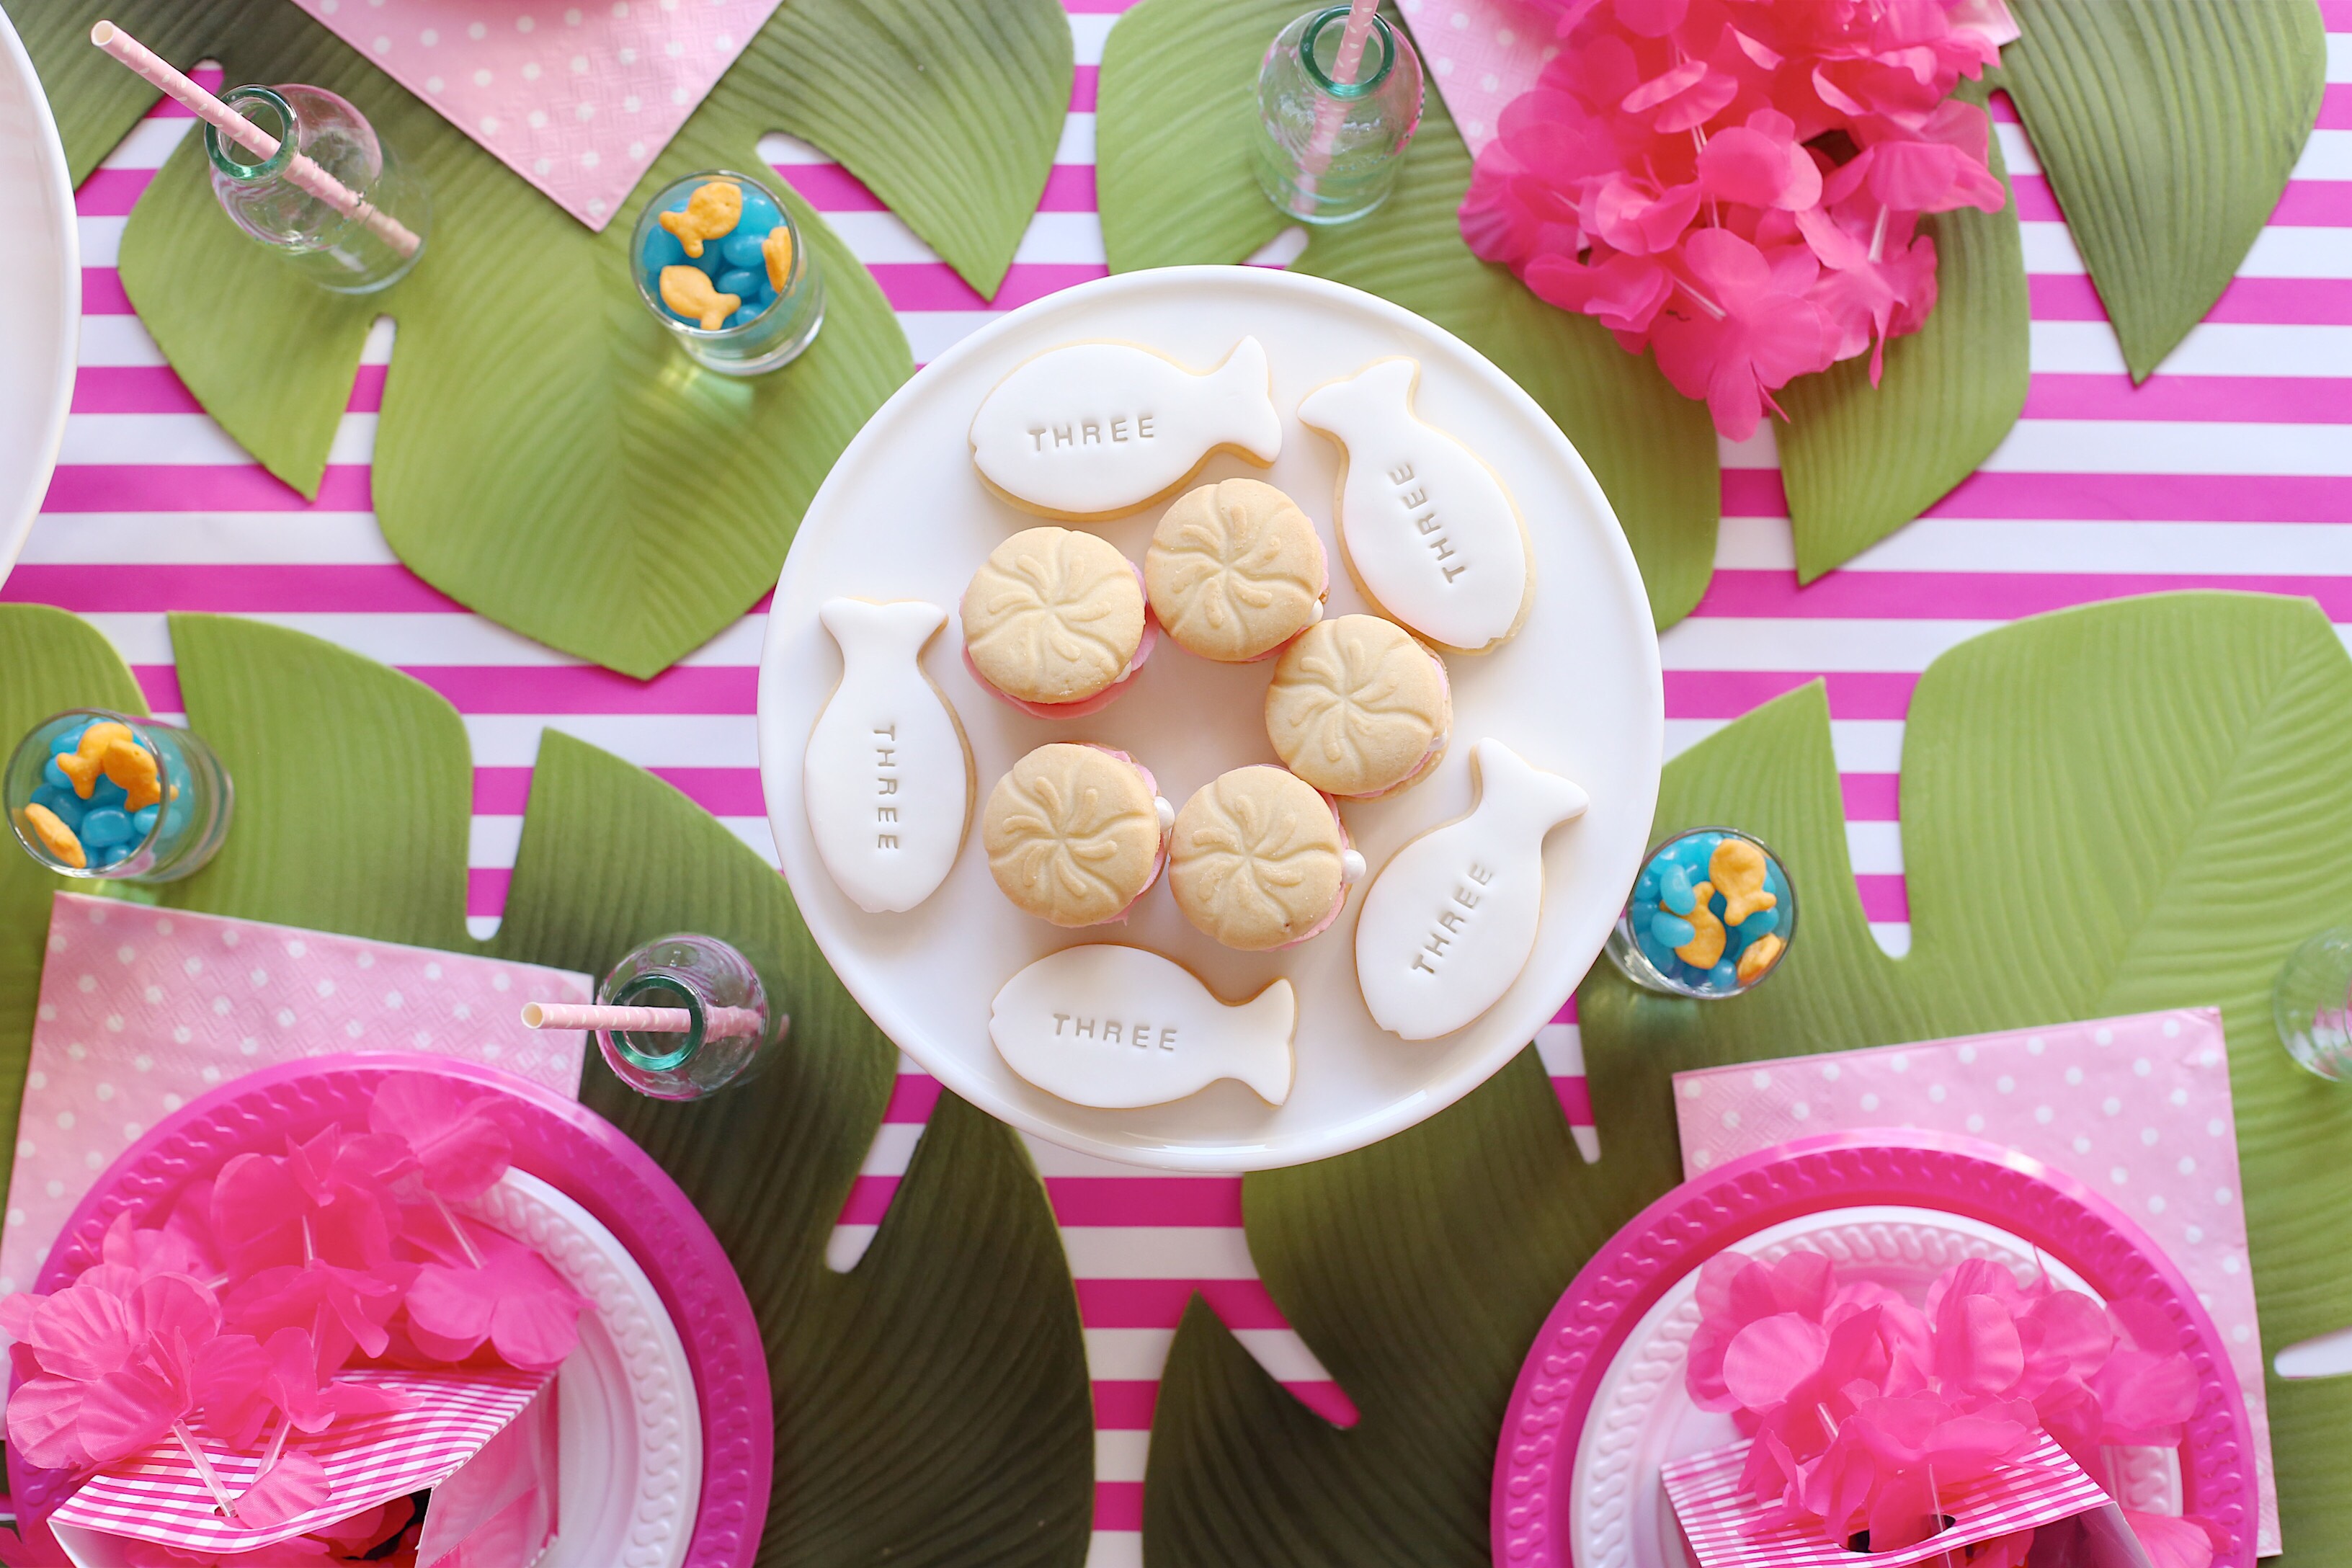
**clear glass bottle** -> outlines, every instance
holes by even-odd
[[[1252,164],[1260,186],[1276,208],[1307,224],[1328,225],[1360,217],[1377,208],[1391,192],[1422,114],[1424,84],[1420,62],[1411,42],[1376,15],[1354,62],[1343,58],[1349,5],[1339,5],[1301,15],[1282,30],[1265,55],[1256,88],[1260,123]]]
[[[209,862],[226,837],[234,805],[233,784],[216,756],[200,738],[184,730],[109,710],[84,709],[63,711],[37,724],[15,748],[0,785],[11,827],[22,847],[47,869],[71,878],[146,884],[176,880],[192,875]],[[106,754],[118,739],[133,753],[116,759]],[[131,799],[144,773],[152,801]]]
[[[2352,927],[2336,927],[2318,932],[2302,944],[2281,969],[2273,988],[2273,1020],[2283,1044],[2299,1066],[2334,1082],[2352,1079]]]
[[[1625,977],[1651,991],[1707,1001],[1738,995],[1763,983],[1782,963],[1796,933],[1798,905],[1792,884],[1780,858],[1758,838],[1735,829],[1710,826],[1676,834],[1651,848],[1623,911],[1608,937],[1604,952]],[[1715,858],[1725,840],[1735,840],[1755,852],[1744,858],[1749,876],[1761,865],[1760,891],[1770,896],[1770,905],[1746,912],[1739,922],[1731,924],[1726,891],[1712,885],[1720,865],[1725,878],[1735,874],[1731,864]],[[1697,968],[1676,949],[1699,939],[1699,929],[1684,916],[1696,914],[1696,889],[1707,884],[1710,923],[1723,927],[1725,939],[1707,969]]]
[[[749,1079],[763,1066],[789,1029],[789,1017],[772,1013],[758,971],[740,951],[715,937],[677,932],[647,942],[624,957],[600,984],[598,1002],[604,1005],[685,1010],[690,1018],[683,1034],[597,1029],[594,1034],[607,1064],[625,1083],[651,1098],[683,1100],[700,1098]]]
[[[424,182],[406,170],[358,110],[331,90],[290,83],[278,87],[241,86],[222,93],[223,101],[279,140],[278,153],[264,161],[207,125],[203,132],[215,195],[233,221],[250,237],[283,254],[320,287],[342,294],[368,294],[387,288],[407,273],[421,256],[431,226],[431,200]],[[298,151],[383,216],[346,213],[297,182],[293,162]],[[415,247],[404,254],[396,237],[402,228],[417,238]]]
[[[643,303],[696,363],[724,375],[753,376],[782,368],[807,351],[822,326],[826,303],[823,277],[784,199],[768,182],[732,171],[714,168],[677,179],[647,202],[635,226],[629,254],[632,275]],[[686,213],[698,192],[713,184],[736,185],[740,194],[735,228],[699,246],[702,255],[690,258],[661,218]],[[688,283],[697,283],[688,268],[704,271],[712,295],[731,294],[740,305],[719,327],[707,329],[665,302],[662,274],[685,270]],[[787,257],[782,280],[773,278],[766,243],[774,230],[785,236],[776,247]]]

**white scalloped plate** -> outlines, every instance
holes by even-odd
[[[1738,1435],[1728,1415],[1699,1410],[1682,1390],[1686,1351],[1698,1322],[1696,1269],[1674,1286],[1636,1325],[1598,1384],[1576,1451],[1570,1560],[1579,1568],[1692,1568],[1659,1475],[1665,1461],[1737,1442]],[[1969,1257],[1997,1260],[2026,1281],[2043,1269],[2056,1284],[2097,1297],[2072,1269],[2010,1233],[1968,1217],[1917,1208],[1871,1206],[1822,1211],[1766,1229],[1740,1244],[1738,1251],[1771,1262],[1800,1247],[1825,1253],[1837,1264],[1840,1279],[1874,1280],[1917,1302],[1941,1270]],[[2144,1511],[2179,1513],[2181,1495],[2177,1450],[2113,1447],[2105,1483],[2121,1484],[2124,1505]]]
[[[580,1320],[581,1342],[558,1373],[561,1473],[558,1538],[535,1568],[678,1568],[689,1547],[700,1495],[703,1455],[696,1389],[683,1343],[651,1280],[614,1237],[571,1198],[540,1178],[512,1170],[483,1197],[460,1206],[467,1215],[532,1247],[590,1305]]]
[[[58,448],[75,377],[80,309],[80,270],[73,193],[58,134],[34,68],[7,17],[0,14],[0,210],[7,218],[0,226],[0,582],[6,578],[46,491]]]

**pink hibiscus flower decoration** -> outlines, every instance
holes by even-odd
[[[1463,235],[1475,255],[1510,267],[1548,303],[1600,319],[1630,353],[1651,352],[1678,391],[1706,401],[1718,430],[1737,439],[1748,435],[1789,380],[1867,353],[1876,382],[1886,340],[1917,331],[1936,304],[1936,247],[1916,232],[1921,216],[1967,207],[2000,211],[2008,192],[1990,166],[1990,123],[1982,110],[1952,95],[1961,79],[1979,78],[2018,30],[2001,0],[1557,0],[1559,46],[1531,89],[1506,107],[1458,211]]]
[[[502,1235],[475,1226],[469,1237],[482,1265],[430,1263],[422,1266],[406,1297],[406,1323],[410,1340],[423,1353],[446,1362],[463,1362],[487,1343],[503,1361],[520,1369],[557,1366],[578,1344],[577,1318],[584,1303],[532,1249]]]

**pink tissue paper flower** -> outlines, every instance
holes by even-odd
[[[1916,232],[1922,216],[1966,207],[1999,212],[2008,193],[1990,167],[1989,117],[1952,93],[1961,79],[1978,79],[2018,31],[2001,0],[1551,0],[1559,44],[1534,86],[1501,111],[1496,138],[1480,153],[1458,216],[1466,243],[1482,258],[1507,265],[1547,302],[1599,319],[1630,353],[1651,352],[1677,391],[1706,401],[1721,434],[1745,439],[1788,381],[1867,353],[1876,385],[1887,339],[1918,331],[1936,303],[1934,241]]]

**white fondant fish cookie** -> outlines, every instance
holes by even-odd
[[[1072,1103],[1104,1109],[1132,1109],[1181,1100],[1223,1079],[1237,1079],[1271,1104],[1281,1105],[1292,1087],[1297,1004],[1290,982],[1278,979],[1246,1004],[1223,1005],[1189,970],[1154,952],[1115,943],[1066,949],[1030,964],[1007,982],[992,1002],[990,1037],[1008,1064],[1028,1082]]]
[[[1102,520],[1124,514],[1172,493],[1217,449],[1231,449],[1264,468],[1280,454],[1282,423],[1272,402],[1266,354],[1255,339],[1244,337],[1215,370],[1198,375],[1148,348],[1117,342],[1077,342],[1053,349],[1020,365],[986,396],[974,418],[970,436],[975,465],[988,483],[1013,504],[1036,513],[1068,520]]]
[[[1399,357],[1375,362],[1351,378],[1319,387],[1299,405],[1299,419],[1339,442],[1345,453],[1338,501],[1338,533],[1352,574],[1380,611],[1447,649],[1483,652],[1517,634],[1533,599],[1533,572],[1526,534],[1508,492],[1483,461],[1452,437],[1422,422],[1412,409],[1418,362]]]
[[[823,605],[819,619],[842,648],[843,678],[816,721],[804,755],[804,805],[819,855],[831,876],[851,900],[868,913],[905,911],[925,901],[948,875],[965,838],[976,788],[976,771],[959,721],[948,700],[921,669],[919,652],[947,619],[941,607],[918,600],[881,604],[835,597]]]
[[[1470,814],[1412,841],[1389,862],[1365,897],[1356,932],[1356,962],[1361,994],[1380,1026],[1410,1041],[1451,1034],[1481,1016],[1507,991],[1529,960],[1540,920],[1543,891],[1542,840],[1555,825],[1582,814],[1590,801],[1584,790],[1566,778],[1534,768],[1496,740],[1486,739],[1473,749],[1479,799]]]

